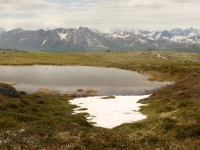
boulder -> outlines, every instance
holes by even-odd
[[[18,98],[21,96],[19,94],[13,86],[3,83],[0,83],[0,94],[2,94],[6,96],[8,96],[14,98]]]

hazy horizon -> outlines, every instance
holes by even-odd
[[[63,28],[64,29],[73,29],[77,28],[76,29],[80,27],[87,28],[89,28],[91,30],[97,30],[104,33],[109,32],[111,31],[109,30],[113,30],[111,29],[122,31],[135,30],[150,31],[150,32],[157,31],[164,31],[167,29],[160,30],[156,30],[142,29],[127,27],[113,27],[107,30],[108,31],[103,31],[99,29],[95,28],[92,28],[80,26],[79,27],[75,27]],[[41,29],[46,31],[51,30],[58,29],[62,27],[54,28],[45,28],[47,29],[43,28],[33,30],[20,28],[21,27],[17,28],[15,28],[8,30],[3,29],[5,28],[0,27],[1,30],[1,28],[7,32],[12,30],[19,29],[30,31],[36,31],[41,30]],[[192,27],[189,27],[185,28],[179,28],[177,29],[182,29],[184,31],[185,29],[194,28]],[[178,27],[175,27],[169,30],[166,31],[170,31],[177,28]],[[198,29],[196,30],[200,31],[200,29],[196,28],[193,29]]]

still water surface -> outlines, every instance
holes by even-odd
[[[20,84],[13,86],[18,90],[25,91],[29,93],[35,92],[39,88],[47,88],[51,90],[58,90],[63,93],[71,92],[81,88],[87,90],[93,89],[99,91],[96,95],[139,95],[146,94],[145,91],[150,90],[161,87],[167,84],[170,84],[170,82],[157,82],[147,81],[148,77],[140,74],[136,72],[125,70],[113,68],[92,67],[84,66],[61,66],[39,65],[32,66],[0,66],[0,82],[15,82]]]

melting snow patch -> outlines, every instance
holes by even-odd
[[[67,32],[66,34],[57,32],[61,40],[66,39]]]
[[[148,97],[151,95],[143,95],[141,96],[117,96],[116,95],[114,99],[104,99],[100,96],[89,97],[85,98],[79,98],[72,100],[70,100],[70,103],[79,106],[78,108],[74,109],[74,114],[77,113],[82,113],[86,112],[90,114],[87,118],[89,122],[94,122],[96,127],[97,126],[105,128],[113,128],[124,123],[129,123],[140,120],[145,119],[146,119],[146,116],[137,111],[140,109],[140,106],[144,106],[144,104],[136,103],[141,99],[143,99]],[[87,108],[85,109],[80,109],[82,108]]]
[[[140,42],[143,43],[148,43],[146,41],[139,38]]]
[[[43,46],[45,44],[46,40],[44,40],[41,46]]]
[[[20,38],[19,42],[29,39],[27,38]]]
[[[110,49],[108,47],[101,45],[97,45],[97,47],[100,47]]]

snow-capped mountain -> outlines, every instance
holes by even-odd
[[[66,29],[60,28],[52,30],[48,30],[46,31],[42,29],[37,31],[28,31],[20,29],[15,29],[1,34],[0,37],[0,47],[5,48],[14,49],[18,49],[32,51],[53,51],[57,52],[88,51],[98,51],[102,50],[109,49],[109,47],[114,47],[115,45],[116,44],[111,41],[110,42],[104,34],[102,34],[96,33],[87,28],[83,27],[78,27],[80,28],[72,28]]]
[[[131,33],[132,32],[120,31],[122,32],[117,32],[108,34],[108,38],[109,40],[121,45],[132,47],[137,46],[144,44],[154,44],[154,41],[146,37],[139,34]]]
[[[197,48],[199,52],[200,50],[200,34],[199,30],[191,27],[184,30],[179,28],[174,28],[173,30],[169,31],[166,30],[162,31],[151,31],[139,30],[131,28],[113,28],[108,31],[112,32],[110,34],[110,40],[114,40],[113,39],[118,41],[118,43],[128,46],[134,49],[140,48],[144,48],[157,49],[167,49],[165,50],[172,49],[177,49],[187,47],[186,50],[192,50],[189,48],[193,47],[194,48],[195,46],[195,52]]]
[[[172,42],[190,44],[200,44],[199,38],[200,32],[199,30],[191,27],[190,28],[186,28],[185,30],[178,28],[174,28],[173,30],[169,31],[166,30],[162,31],[153,31],[139,30],[131,28],[112,28],[108,31],[111,33],[120,32],[124,31],[132,33],[135,35],[137,35],[149,38],[151,40],[169,40],[167,41]]]
[[[197,29],[193,28],[188,28],[184,30],[177,28],[170,31],[165,30],[163,31],[148,31],[142,30],[126,29],[127,31],[120,31],[120,28],[115,31],[107,33],[103,33],[100,31],[95,29],[91,29],[84,27],[79,27],[77,28],[70,28],[66,29],[62,28],[47,30],[40,29],[36,31],[32,31],[20,29],[16,29],[6,32],[0,34],[0,48],[19,49],[29,51],[38,51],[61,52],[88,51],[105,51],[109,49],[113,51],[121,50],[148,49],[162,49],[166,50],[177,49],[183,49],[186,51],[192,51],[194,50],[200,52],[200,33]]]
[[[110,29],[109,28],[108,33],[123,32],[124,30],[125,32],[129,32],[133,33],[137,35],[144,35],[150,33],[150,31],[146,30],[142,30],[131,28],[123,28],[115,27]]]
[[[169,42],[172,42],[182,44],[193,44],[200,45],[200,33],[197,29],[193,28],[188,28],[184,30],[177,28],[174,29],[170,31],[166,31],[168,30],[162,31],[152,32],[145,35],[143,36],[146,36],[155,40],[165,40]]]

